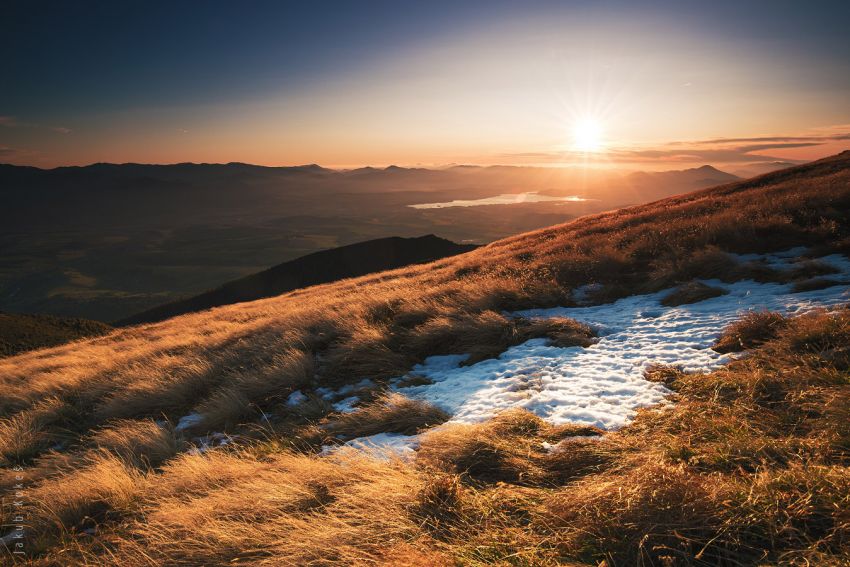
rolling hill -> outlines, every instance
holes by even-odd
[[[178,315],[224,305],[275,296],[296,289],[310,286],[431,261],[473,250],[477,246],[459,244],[431,235],[413,238],[394,237],[363,242],[314,253],[273,267],[266,270],[223,285],[200,295],[163,305],[117,322],[116,325],[129,325],[159,321]]]
[[[592,215],[494,242],[464,254],[114,331],[106,336],[0,360],[0,455],[4,461],[0,487],[26,486],[28,559],[32,564],[173,565],[682,565],[845,564],[850,557],[850,451],[848,371],[850,250],[850,151],[827,159],[650,203]]]
[[[83,338],[103,335],[112,330],[110,326],[100,322],[82,319],[75,319],[63,318],[46,315],[16,314],[0,312],[0,356],[8,356],[31,350],[53,346]]]

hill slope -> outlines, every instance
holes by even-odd
[[[431,235],[414,238],[393,237],[368,241],[314,253],[280,264],[269,269],[225,284],[215,289],[193,297],[169,303],[118,321],[116,325],[128,325],[158,321],[178,315],[224,305],[269,297],[300,288],[431,261],[473,250],[478,246],[459,244]]]
[[[713,306],[764,297],[786,310],[840,305],[846,285],[850,231],[850,151],[818,162],[508,238],[458,256],[121,330],[100,338],[0,360],[0,453],[7,464],[20,464],[29,493],[29,552],[42,564],[158,565],[167,564],[483,565],[487,564],[672,565],[844,564],[850,559],[848,389],[850,317],[846,308],[791,316],[756,314],[727,329],[721,344],[752,349],[749,356],[730,362],[705,352],[729,314],[714,320]],[[466,416],[487,402],[513,408],[555,394],[567,421],[550,421],[516,409],[482,421],[454,419],[456,407],[412,394],[447,390],[474,403],[459,406]],[[419,444],[406,461],[372,459],[338,445],[407,441],[412,434]],[[595,428],[586,390],[597,398],[631,403],[618,431]],[[571,374],[576,364],[620,356],[600,374]],[[680,353],[714,361],[691,375],[675,363]],[[611,316],[596,332],[580,319],[583,313],[604,311]],[[631,317],[632,342],[612,323],[614,315]],[[673,391],[672,403],[640,410],[662,393]],[[10,490],[18,480],[5,468],[0,485]],[[648,346],[665,366],[645,359]]]
[[[75,318],[71,319],[44,315],[18,314],[0,312],[0,356],[8,356],[26,351],[53,346],[79,339],[106,334],[111,330],[110,326],[100,322]]]

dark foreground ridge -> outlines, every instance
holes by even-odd
[[[263,271],[225,284],[217,288],[189,298],[169,303],[140,313],[116,322],[118,326],[155,322],[179,315],[225,305],[270,297],[300,288],[436,260],[470,251],[478,246],[470,244],[459,244],[433,235],[411,238],[393,237],[371,240],[314,253],[283,263]]]

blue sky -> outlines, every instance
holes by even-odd
[[[330,165],[522,161],[521,155],[559,156],[569,152],[571,123],[588,115],[601,124],[612,156],[675,142],[727,137],[832,136],[850,122],[850,2],[323,2],[24,2],[6,3],[1,39],[3,87],[0,91],[0,160],[48,166],[106,161],[247,161],[270,164],[318,162]],[[829,139],[824,149],[834,150],[843,141]]]

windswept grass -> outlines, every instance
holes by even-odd
[[[786,318],[778,313],[766,311],[755,311],[747,314],[737,321],[726,327],[712,348],[719,353],[739,352],[758,345],[776,336],[781,329],[787,324]]]
[[[314,390],[374,380],[378,391],[429,354],[466,353],[480,360],[535,336],[566,345],[590,344],[592,332],[570,320],[546,322],[510,317],[504,311],[569,304],[577,287],[597,283],[590,301],[604,301],[639,292],[654,292],[698,279],[751,277],[787,282],[824,271],[810,266],[800,274],[777,273],[764,265],[740,265],[729,252],[762,252],[808,245],[824,254],[850,248],[850,154],[808,165],[651,204],[588,217],[563,225],[506,239],[461,256],[118,331],[110,335],[0,360],[1,487],[15,485],[9,466],[22,465],[28,486],[30,562],[42,565],[393,565],[397,564],[640,565],[845,564],[850,561],[848,515],[850,319],[847,309],[784,320],[760,314],[725,333],[729,348],[753,350],[724,369],[700,376],[658,366],[647,373],[676,392],[670,407],[641,411],[631,425],[614,433],[555,428],[527,414],[512,412],[480,425],[447,425],[425,434],[415,462],[386,462],[342,449],[329,459],[295,452],[292,447],[318,448],[327,424],[347,437],[381,428],[412,431],[443,418],[423,406],[403,415],[380,398],[348,417],[331,417]],[[197,454],[182,452],[191,437],[213,431],[238,434],[246,443]],[[171,427],[193,411],[201,416],[196,426],[178,432]],[[314,401],[294,408],[285,401],[297,389]]]
[[[525,410],[509,410],[483,424],[475,425],[453,424],[439,428],[424,435],[417,457],[419,464],[427,468],[461,475],[465,479],[483,482],[507,482],[523,485],[541,486],[587,473],[604,461],[603,451],[597,451],[599,430],[588,426],[552,426]],[[553,445],[554,449],[547,449],[545,444]],[[613,447],[606,447],[606,451],[613,451]],[[580,435],[583,439],[570,439]]]
[[[612,565],[845,565],[850,559],[850,386],[847,378],[850,310],[838,309],[794,318],[775,336],[723,368],[709,374],[688,374],[664,367],[652,369],[677,393],[674,405],[641,411],[635,421],[620,431],[604,433],[587,427],[553,426],[524,411],[507,411],[480,425],[445,425],[425,434],[415,461],[388,460],[342,449],[329,458],[250,446],[175,456],[155,469],[140,461],[114,434],[131,424],[120,423],[92,438],[93,449],[77,467],[40,481],[30,490],[33,540],[42,556],[33,565],[91,564],[125,566],[258,564],[309,565]],[[386,398],[364,408],[379,420],[389,411]],[[364,425],[362,417],[348,425]]]
[[[660,303],[665,306],[672,307],[688,304],[696,303],[708,299],[724,295],[728,292],[720,288],[712,287],[697,281],[693,281],[678,287],[661,299]]]
[[[331,417],[323,427],[329,434],[345,439],[369,436],[384,432],[411,435],[447,421],[450,417],[446,412],[426,402],[410,399],[395,393],[389,393],[362,407],[353,412]]]

